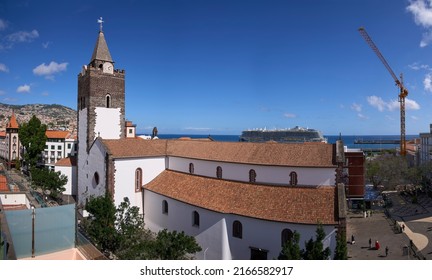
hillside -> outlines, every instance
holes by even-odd
[[[55,104],[37,104],[15,105],[0,103],[0,131],[6,130],[5,129],[13,110],[19,124],[21,124],[29,121],[32,116],[35,115],[41,120],[41,122],[47,125],[48,129],[61,130],[66,130],[70,131],[74,134],[76,133],[77,121],[77,115],[76,111],[66,106]]]

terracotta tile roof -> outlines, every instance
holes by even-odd
[[[49,130],[47,130],[46,133],[45,133],[48,139],[64,139],[68,138],[68,137],[70,133],[67,131]]]
[[[166,156],[166,140],[145,140],[141,138],[137,137],[138,138],[126,138],[115,140],[101,140],[107,149],[109,154],[116,158],[146,157],[157,156]]]
[[[14,112],[12,112],[12,114],[8,124],[7,123],[7,128],[14,128],[18,129],[19,127],[19,125],[16,119]]]
[[[206,160],[250,164],[289,166],[320,167],[334,167],[333,160],[333,145],[322,143],[287,144],[277,143],[255,143],[233,142],[204,141],[194,140],[145,140],[137,138],[134,139],[102,140],[111,155],[115,158],[140,157],[153,156],[163,156],[165,155]]]
[[[306,224],[315,224],[319,221],[323,224],[336,224],[336,216],[335,207],[337,199],[336,188],[330,186],[326,187],[286,187],[262,185],[222,180],[186,174],[169,170],[166,170],[145,186],[145,189],[176,200],[203,208],[222,213],[229,213],[266,220],[282,222]]]
[[[66,157],[68,158],[63,158],[57,161],[55,165],[56,166],[77,166],[77,161],[76,157]]]
[[[0,137],[5,138],[6,136],[6,131],[0,131]]]
[[[298,166],[333,167],[333,147],[331,144],[319,143],[304,143],[294,144],[272,143],[255,143],[233,142],[185,141],[169,140],[167,154],[173,156],[206,160],[239,163],[267,165]]]
[[[10,190],[7,184],[7,179],[4,175],[0,175],[0,192],[10,191]]]

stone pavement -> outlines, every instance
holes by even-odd
[[[432,200],[426,196],[421,196],[417,205],[412,203],[396,193],[391,195],[393,205],[388,211],[388,215],[386,215],[383,208],[377,208],[373,210],[370,217],[364,217],[363,212],[350,210],[347,216],[348,259],[357,260],[405,260],[432,259],[432,208],[427,207],[432,205]],[[376,240],[380,243],[380,249],[369,248],[369,239],[371,239],[373,248]],[[350,244],[352,234],[355,238],[355,244]],[[388,256],[384,253],[387,245],[389,249]],[[410,249],[411,240],[413,250]],[[404,229],[402,232],[402,225],[404,225]]]

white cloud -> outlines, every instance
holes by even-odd
[[[46,65],[45,63],[41,64],[35,68],[33,69],[33,73],[38,76],[45,76],[46,79],[53,79],[54,77],[53,75],[63,71],[66,71],[68,63],[63,63],[59,64],[53,61],[49,63],[51,64]]]
[[[359,113],[357,114],[358,118],[363,119],[368,119],[370,118],[366,116],[361,113]]]
[[[407,66],[409,67],[409,68],[413,70],[425,70],[430,71],[432,70],[430,66],[426,64],[420,64],[416,62]]]
[[[390,111],[399,110],[400,106],[399,102],[396,100],[391,100],[388,102],[384,101],[381,97],[373,96],[369,96],[368,98],[367,96],[367,101],[371,106],[376,108],[381,112],[386,111],[384,110]],[[420,105],[415,101],[411,99],[405,98],[405,109],[408,110],[418,110],[420,109]]]
[[[373,107],[375,107],[381,112],[385,110],[386,104],[382,99],[381,97],[373,96],[368,96],[367,98],[367,102]]]
[[[49,46],[51,42],[47,41],[49,42],[43,43],[42,42],[42,47],[45,49],[47,49]]]
[[[1,19],[0,20],[0,31],[5,30],[7,27],[7,22],[5,20]]]
[[[432,74],[430,73],[428,74],[426,74],[424,79],[423,81],[424,89],[427,91],[432,92]]]
[[[6,37],[8,41],[13,42],[30,42],[34,39],[39,37],[39,34],[37,30],[34,30],[30,32],[25,31],[21,31],[14,33],[11,34]]]
[[[0,91],[0,96],[3,95],[7,94],[6,93],[5,91],[1,90]]]
[[[30,85],[25,84],[23,85],[18,87],[16,91],[16,92],[21,93],[29,93],[31,89],[30,86]]]
[[[423,33],[423,37],[420,43],[420,47],[424,47],[428,45],[428,44],[432,42],[432,34],[431,30],[429,30],[432,26],[432,0],[411,0],[410,3],[406,9],[413,14],[415,23],[420,26],[424,27],[427,31]]]
[[[415,121],[419,120],[419,118],[415,116],[411,116],[411,119]]]
[[[357,112],[361,112],[362,110],[362,105],[354,103],[351,105],[351,109]]]
[[[9,70],[7,66],[5,64],[1,63],[0,64],[0,72],[7,72],[5,73],[9,72]]]
[[[418,110],[420,109],[420,105],[415,101],[407,98],[405,98],[405,108],[408,110]]]
[[[296,115],[291,113],[285,113],[282,115],[286,118],[296,118]]]

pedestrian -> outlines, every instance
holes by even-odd
[[[352,235],[351,240],[351,244],[355,244],[355,239],[354,235]]]
[[[380,246],[379,242],[378,241],[377,239],[375,242],[375,249],[378,250],[379,250]]]
[[[371,237],[369,240],[369,248],[371,248],[372,242]]]
[[[385,254],[387,258],[389,250],[388,246],[386,246],[385,250]]]
[[[405,229],[405,225],[403,223],[402,225],[402,231],[406,230]]]

